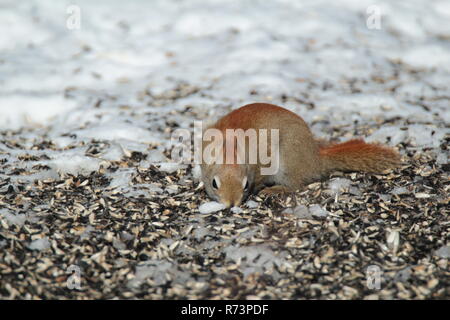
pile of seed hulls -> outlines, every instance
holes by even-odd
[[[89,175],[61,175],[59,179],[45,179],[32,182],[4,179],[0,183],[0,299],[20,299],[268,299],[448,299],[450,295],[450,269],[449,168],[448,164],[436,164],[435,155],[431,150],[417,150],[401,144],[407,160],[401,168],[382,175],[335,172],[329,179],[314,183],[291,195],[265,198],[254,196],[240,208],[207,214],[199,213],[198,207],[209,199],[192,176],[192,166],[169,173],[161,171],[157,166],[139,167],[139,161],[147,155],[136,152]],[[146,194],[126,193],[110,187],[110,174],[121,168],[135,168],[130,187],[153,186]],[[25,175],[34,173],[17,170],[16,175]],[[2,161],[2,168],[10,166],[7,159]],[[30,161],[25,149],[22,161]],[[447,148],[448,141],[442,141],[441,149]],[[32,167],[36,172],[48,168]],[[54,148],[50,143],[41,148]]]

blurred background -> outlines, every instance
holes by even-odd
[[[0,125],[4,128],[17,128],[29,124],[48,124],[57,116],[72,114],[78,125],[87,120],[76,112],[94,106],[103,98],[112,109],[115,103],[132,107],[163,105],[192,105],[196,107],[236,106],[251,101],[264,101],[280,103],[289,100],[288,107],[296,109],[297,102],[308,107],[300,112],[309,120],[331,116],[337,120],[350,114],[353,118],[376,115],[434,119],[433,114],[448,120],[450,56],[450,2],[444,0],[430,1],[384,1],[344,0],[332,4],[328,1],[95,1],[4,1],[0,1],[0,26],[3,31],[0,41]],[[190,94],[169,103],[156,98],[182,86]],[[63,120],[70,126],[71,116]]]

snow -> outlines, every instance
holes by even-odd
[[[393,194],[398,195],[405,194],[409,193],[408,189],[404,187],[396,187],[390,192]]]
[[[235,206],[230,209],[232,213],[236,214],[240,214],[244,211],[239,207]]]
[[[162,162],[166,162],[168,160],[160,150],[150,150],[148,153],[147,159],[150,163],[155,164]]]
[[[449,133],[450,131],[445,129],[440,130],[430,126],[416,125],[410,125],[408,128],[408,134],[412,144],[423,147],[431,147],[438,148],[442,142],[445,135]]]
[[[67,173],[75,175],[82,174],[88,175],[92,172],[97,171],[100,167],[100,160],[95,158],[78,154],[74,154],[71,152],[67,152],[58,154],[51,160],[44,162],[51,168],[59,173]]]
[[[392,198],[393,197],[389,194],[380,194],[378,195],[380,199],[384,202],[390,202]]]
[[[113,188],[125,189],[129,186],[130,182],[132,176],[135,171],[131,169],[123,169],[117,171],[112,174],[109,175],[112,179],[110,183],[109,188],[115,189]]]
[[[449,155],[445,153],[439,153],[437,157],[436,156],[436,161],[437,163],[443,165],[441,164],[445,164],[449,162]]]
[[[96,230],[95,229],[93,226],[90,225],[89,224],[80,236],[80,239],[81,241],[89,239],[91,237],[91,233]]]
[[[388,143],[391,145],[396,145],[401,142],[406,140],[406,139],[408,135],[407,131],[403,130],[402,130],[397,126],[386,126],[377,130],[364,140],[368,142],[373,142]]]
[[[199,208],[199,212],[203,214],[208,214],[212,213],[225,209],[225,205],[215,201],[210,201],[212,202],[207,202],[202,204]]]
[[[49,238],[40,238],[42,239],[37,239],[32,241],[28,246],[29,249],[32,250],[42,251],[46,250],[50,248],[50,241],[47,239]]]
[[[387,143],[394,146],[402,142],[408,142],[415,146],[424,147],[429,147],[438,148],[446,135],[450,133],[448,129],[444,128],[440,128],[435,125],[426,124],[426,125],[412,124],[406,127],[392,126],[382,127],[370,135],[366,140],[368,142],[376,142]]]
[[[413,272],[411,267],[409,266],[397,272],[394,278],[396,281],[405,282],[409,280]]]
[[[443,68],[450,71],[450,52],[449,50],[436,45],[425,45],[414,48],[406,53],[402,60],[406,63],[414,67],[426,69],[437,68]],[[432,59],[429,58],[432,57]]]
[[[164,172],[171,173],[172,173],[178,170],[186,167],[187,166],[177,163],[165,162],[167,163],[160,163],[159,165],[159,169]]]
[[[145,279],[150,278],[154,281],[157,286],[165,283],[169,280],[165,277],[167,272],[171,268],[172,264],[170,262],[162,260],[158,260],[156,261],[151,261],[144,264],[136,267],[136,272],[133,279],[128,283],[128,287],[132,288],[134,287],[138,287]]]
[[[299,218],[302,219],[314,219],[309,211],[307,206],[303,205],[299,205],[293,208],[287,208],[282,212],[284,213],[293,214]]]
[[[240,269],[241,269],[245,278],[256,273],[262,274],[265,272],[273,272],[273,275],[276,279],[276,271],[273,271],[275,267],[279,267],[286,263],[284,257],[276,254],[266,245],[244,246],[238,246],[232,245],[225,248],[224,251],[226,255],[226,259],[240,265]]]
[[[259,205],[258,203],[252,200],[248,200],[245,204],[245,206],[251,209],[257,208]]]
[[[440,247],[438,250],[435,251],[435,255],[436,255],[442,258],[450,258],[450,245]]]
[[[330,181],[329,186],[333,195],[338,194],[339,194],[344,190],[348,188],[351,184],[351,180],[343,178],[335,178]]]
[[[169,280],[174,284],[186,284],[187,281],[191,281],[197,285],[197,282],[199,285],[203,277],[198,277],[197,276],[195,280],[190,273],[184,271],[180,271],[174,264],[165,260],[153,259],[141,264],[136,267],[136,272],[133,278],[128,282],[127,287],[131,288],[135,288],[140,286],[144,282],[148,279],[152,281],[155,286],[165,285]]]
[[[114,248],[116,248],[118,250],[126,250],[126,246],[123,242],[116,238],[114,238],[112,243]]]
[[[0,76],[0,124],[3,128],[63,124],[76,130],[81,137],[111,140],[122,138],[148,143],[162,140],[154,131],[147,128],[139,117],[146,112],[155,112],[146,99],[135,99],[146,89],[155,96],[166,93],[174,88],[174,80],[206,87],[212,84],[207,98],[196,95],[187,97],[185,101],[192,105],[238,104],[255,98],[249,92],[253,90],[259,92],[256,98],[266,100],[277,99],[281,93],[296,95],[305,90],[308,82],[297,79],[311,79],[314,85],[307,89],[319,110],[309,111],[296,103],[289,103],[288,108],[305,113],[306,118],[322,113],[342,120],[353,111],[365,116],[389,114],[406,116],[427,113],[407,108],[403,97],[384,92],[371,81],[366,84],[360,83],[361,93],[348,94],[348,76],[360,79],[392,71],[391,60],[397,59],[413,67],[433,71],[435,76],[445,79],[450,69],[450,49],[444,42],[450,31],[447,23],[449,7],[445,1],[415,1],[413,5],[383,1],[376,2],[382,13],[380,30],[368,30],[366,9],[373,4],[369,1],[346,1],[332,6],[325,1],[308,1],[300,3],[281,1],[270,2],[258,1],[246,5],[236,1],[204,3],[196,0],[183,3],[162,0],[143,3],[134,1],[105,3],[79,0],[76,4],[81,8],[81,30],[66,29],[67,9],[71,1],[43,1],[36,5],[26,2],[19,6],[8,0],[2,8],[0,23],[8,32],[0,41],[2,61]],[[402,75],[402,85],[415,81],[411,75]],[[156,112],[167,113],[176,107],[176,103]],[[322,84],[328,81],[335,90],[322,90]],[[422,81],[420,91],[431,88]],[[446,108],[439,108],[435,111],[444,116]],[[127,107],[136,113],[125,117]],[[91,109],[99,100],[100,108]],[[415,91],[413,96],[418,97],[422,92]],[[447,85],[437,91],[449,90]],[[101,102],[113,96],[113,101]],[[88,124],[84,129],[76,127]]]
[[[12,212],[10,210],[6,209],[0,209],[0,217],[2,217],[10,224],[12,224],[20,227],[23,226],[26,220],[26,215]]]
[[[327,211],[319,205],[318,204],[314,204],[309,207],[310,214],[311,213],[313,216],[318,217],[325,217],[330,213]]]
[[[101,158],[105,160],[112,161],[120,161],[125,155],[124,149],[123,148],[120,144],[116,143],[112,143],[109,148],[100,155]]]
[[[207,229],[209,228],[203,227],[198,227],[200,228],[196,228],[193,232],[194,237],[198,240],[202,240],[208,235],[212,233]]]
[[[137,126],[123,124],[121,123],[109,123],[111,124],[96,126],[89,129],[79,130],[74,132],[78,137],[113,141],[117,141],[122,139],[127,140],[136,141],[142,143],[160,142],[160,140],[152,135],[150,131],[144,129]]]
[[[324,218],[328,216],[329,212],[317,204],[313,204],[308,207],[304,205],[299,205],[295,207],[286,208],[282,213],[293,214],[296,216],[301,219],[307,219]]]
[[[36,126],[46,125],[50,123],[52,119],[63,112],[67,112],[76,107],[76,103],[73,101],[67,100],[61,95],[56,95],[42,96],[38,95],[26,96],[19,94],[9,94],[7,95],[0,95],[0,108],[1,122],[2,126],[16,130],[25,125]]]

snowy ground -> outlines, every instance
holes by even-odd
[[[65,297],[69,298],[132,297],[244,297],[294,298],[313,297],[336,298],[373,297],[373,293],[362,287],[367,260],[350,270],[361,275],[359,286],[350,282],[316,295],[315,278],[305,284],[311,291],[285,290],[270,292],[257,288],[242,294],[231,288],[226,272],[232,272],[240,280],[272,274],[271,283],[281,287],[298,268],[305,243],[297,245],[293,239],[288,244],[289,250],[274,246],[272,241],[260,241],[262,231],[251,224],[242,224],[245,216],[257,215],[270,209],[254,198],[223,224],[224,211],[204,218],[197,208],[208,199],[193,178],[192,167],[152,166],[153,162],[168,155],[170,134],[174,128],[189,128],[195,120],[210,121],[236,107],[254,101],[270,102],[282,105],[298,113],[309,123],[316,136],[338,140],[359,136],[396,146],[404,156],[414,158],[414,169],[408,169],[414,191],[424,183],[419,177],[436,177],[436,189],[429,194],[421,189],[411,197],[416,201],[433,200],[436,205],[433,209],[441,226],[438,234],[419,256],[438,256],[432,273],[422,280],[430,286],[424,291],[411,289],[411,295],[393,293],[380,296],[398,298],[449,297],[444,280],[449,252],[447,210],[448,196],[448,144],[450,113],[450,3],[446,1],[377,1],[351,0],[335,2],[320,1],[10,1],[0,2],[0,104],[0,249],[0,281],[0,297]],[[342,214],[332,212],[326,199],[319,203],[303,204],[287,213],[298,219],[317,217],[325,225]],[[355,176],[339,177],[328,185],[332,198],[341,187],[358,197],[358,188],[370,192]],[[82,266],[85,277],[81,276],[83,291],[65,289],[66,270],[71,264]],[[70,4],[80,9],[80,29],[67,28],[74,16],[66,11]],[[200,263],[190,250],[197,245],[200,250],[220,249]],[[24,274],[32,274],[38,280],[42,272],[47,272],[47,280],[23,285]],[[388,191],[398,195],[414,192],[411,186],[398,184]],[[370,28],[372,15],[378,8],[381,13],[380,28]],[[401,263],[407,270],[422,265],[418,258]],[[408,237],[415,227],[410,225],[399,234]],[[192,256],[199,268],[186,267]],[[113,271],[100,267],[104,262],[113,265]],[[222,278],[213,284],[210,271]],[[92,198],[76,188],[88,188]],[[90,243],[90,249],[76,249],[86,243]],[[135,222],[121,224],[125,217]],[[15,258],[22,270],[14,269]],[[226,265],[212,264],[215,258]],[[120,257],[108,255],[115,249]],[[104,244],[97,246],[90,236]],[[228,232],[235,236],[222,238]]]

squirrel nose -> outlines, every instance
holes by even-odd
[[[241,204],[242,198],[243,197],[238,197],[240,198],[235,199],[233,203],[233,206],[239,206]]]
[[[227,207],[225,208],[229,208],[233,206],[239,206],[241,203],[242,197],[240,197],[235,199],[229,200],[224,200],[222,203]]]

